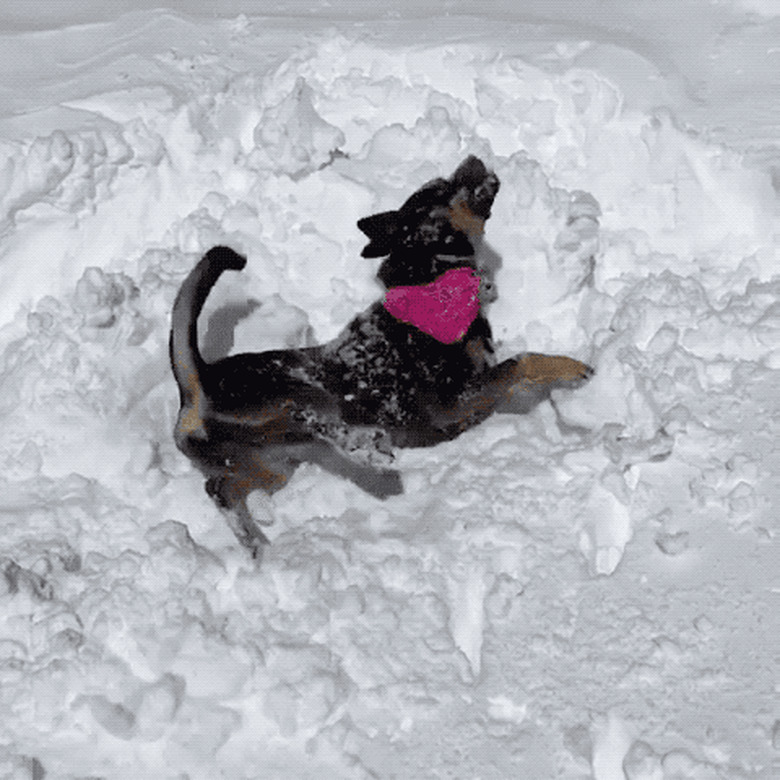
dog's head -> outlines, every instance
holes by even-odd
[[[380,267],[377,276],[387,287],[427,283],[449,268],[459,265],[474,265],[475,246],[484,231],[484,223],[490,215],[491,206],[500,186],[498,178],[477,157],[469,156],[457,169],[449,179],[438,178],[424,185],[407,200],[399,210],[380,213],[360,220],[357,227],[371,239],[361,254],[365,257],[387,257]]]

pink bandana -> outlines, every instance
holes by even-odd
[[[461,267],[448,270],[431,283],[424,285],[393,287],[387,291],[384,302],[385,309],[396,318],[414,326],[445,344],[453,343],[461,339],[479,313],[480,304],[478,296],[481,279],[471,268]]]

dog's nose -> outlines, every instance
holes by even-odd
[[[471,210],[476,214],[486,219],[490,216],[490,210],[499,188],[499,179],[492,173],[486,176],[480,184],[473,189],[468,199]]]
[[[474,155],[470,155],[456,170],[453,176],[454,183],[458,186],[464,186],[473,189],[479,185],[484,179],[488,175],[488,171],[482,161]]]
[[[453,181],[457,189],[464,188],[468,191],[466,197],[468,206],[472,213],[484,219],[488,219],[493,201],[499,188],[499,181],[496,175],[488,170],[480,159],[472,155],[467,158],[458,168],[453,176]]]

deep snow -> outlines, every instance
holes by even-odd
[[[680,74],[661,70],[625,35],[580,24],[579,34],[538,23],[510,25],[452,16],[436,27],[239,16],[223,20],[144,10],[105,23],[3,35],[4,86],[0,162],[0,408],[3,413],[0,578],[0,767],[5,777],[378,778],[774,778],[780,746],[777,679],[778,595],[777,500],[780,344],[777,196],[772,184],[773,146],[760,117],[752,144],[719,146],[730,134],[682,126],[680,116],[693,109]],[[167,362],[168,315],[177,287],[203,250],[227,242],[250,256],[246,272],[224,276],[207,304],[204,349],[211,355],[327,340],[380,294],[355,221],[398,204],[426,179],[449,172],[470,152],[494,167],[503,184],[485,235],[501,262],[498,300],[488,312],[503,356],[526,349],[570,354],[597,367],[590,385],[524,417],[499,417],[438,448],[397,453],[407,494],[381,503],[314,467],[303,467],[273,502],[278,518],[261,568],[255,568],[201,488],[202,478],[172,445],[177,396]],[[752,34],[778,29],[767,7],[746,3]]]

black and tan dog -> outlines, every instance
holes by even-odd
[[[386,297],[355,318],[335,340],[319,347],[240,354],[206,364],[198,349],[197,319],[210,290],[225,269],[242,270],[247,260],[226,246],[210,249],[184,282],[174,305],[170,346],[173,371],[180,390],[181,408],[175,430],[176,444],[207,477],[206,490],[224,510],[238,539],[257,554],[266,539],[245,500],[256,489],[269,494],[282,487],[301,462],[313,462],[352,481],[380,499],[403,491],[399,473],[389,468],[393,447],[424,447],[452,439],[497,411],[527,412],[558,387],[576,388],[593,373],[587,365],[567,357],[527,353],[496,363],[482,304],[490,298],[490,273],[476,252],[499,185],[498,178],[473,156],[463,162],[450,179],[434,179],[412,195],[400,209],[361,219],[357,226],[371,239],[362,256],[385,258],[376,274],[387,289]]]

